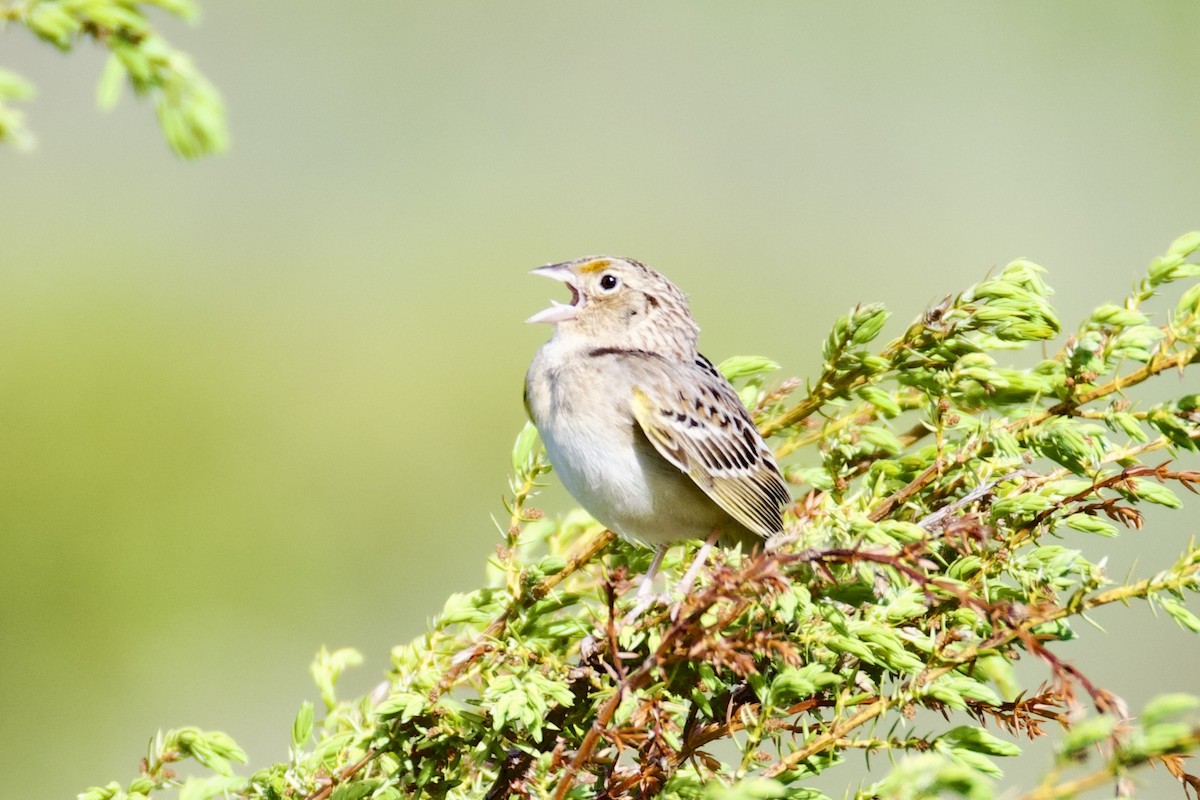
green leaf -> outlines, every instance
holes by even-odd
[[[1195,252],[1200,249],[1200,231],[1192,231],[1181,236],[1172,242],[1166,253],[1167,257],[1187,258]]]
[[[1167,408],[1161,406],[1153,409],[1147,414],[1147,421],[1176,446],[1188,450],[1195,450],[1200,449],[1195,434],[1200,433],[1197,429],[1189,425]]]
[[[102,110],[110,110],[114,108],[120,97],[120,93],[128,74],[120,59],[115,55],[110,55],[106,61],[105,66],[97,86],[97,103]]]
[[[1116,527],[1107,521],[1086,513],[1076,513],[1066,517],[1062,520],[1067,526],[1075,530],[1107,537],[1114,537],[1118,535]]]
[[[850,323],[851,341],[856,345],[862,346],[875,339],[879,334],[891,314],[880,304],[868,304],[856,308],[852,314]]]
[[[950,673],[927,685],[925,691],[927,695],[946,704],[952,708],[963,710],[967,708],[966,700],[970,700],[990,705],[1000,705],[1002,701],[992,688],[976,680],[960,674]]]
[[[1148,270],[1148,281],[1152,287],[1157,287],[1170,282],[1186,278],[1200,276],[1200,265],[1186,261],[1185,256],[1175,253],[1152,260]]]
[[[122,788],[120,784],[114,781],[102,787],[91,787],[77,795],[77,800],[110,800],[122,794]]]
[[[1200,618],[1195,614],[1185,607],[1183,603],[1173,598],[1165,596],[1158,596],[1157,602],[1181,627],[1194,633],[1200,633]]]
[[[1135,442],[1144,442],[1149,441],[1149,437],[1134,415],[1128,412],[1114,411],[1106,415],[1106,421],[1114,431],[1121,430]]]
[[[1165,333],[1157,327],[1146,325],[1138,325],[1124,330],[1112,339],[1109,354],[1111,359],[1128,359],[1143,363],[1148,362],[1157,351],[1157,346],[1165,337]]]
[[[875,652],[863,641],[855,637],[834,634],[826,638],[826,644],[830,649],[850,654],[869,664],[877,664],[878,662]]]
[[[759,356],[733,356],[722,361],[717,367],[718,371],[730,382],[775,371],[781,368],[779,364],[767,358]]]
[[[987,777],[973,765],[968,765],[941,752],[931,752],[903,758],[882,781],[857,796],[874,800],[937,800],[954,797],[970,800],[993,800],[996,796]]]
[[[772,680],[769,692],[769,702],[777,706],[785,707],[802,698],[810,697],[823,688],[841,683],[843,678],[828,671],[823,664],[813,663],[800,667],[788,667],[783,670]]]
[[[524,480],[529,474],[533,468],[535,450],[538,446],[540,441],[537,429],[532,422],[526,422],[515,440],[511,455],[513,472],[520,480]]]
[[[875,653],[879,663],[891,671],[898,674],[921,669],[925,664],[924,659],[919,658],[907,649],[898,634],[886,626],[874,624],[860,624],[854,628],[854,635],[869,643]]]
[[[908,544],[930,538],[930,533],[919,525],[906,521],[889,519],[881,521],[878,525],[888,536],[902,543]]]
[[[946,572],[947,576],[955,580],[968,580],[975,575],[981,570],[983,563],[980,557],[973,555],[967,555],[957,559],[947,568]]]
[[[189,776],[180,788],[177,800],[210,800],[217,797],[225,798],[233,796],[241,789],[246,786],[246,779],[234,776],[213,775],[205,777]]]
[[[990,758],[983,754],[965,749],[950,749],[949,753],[953,760],[991,778],[1003,778],[1003,772]]]
[[[138,38],[143,36],[147,33],[148,24],[145,18],[136,7],[130,8],[117,3],[92,2],[87,4],[86,13],[89,22],[99,26],[126,34],[131,38]]]
[[[800,469],[792,468],[787,471],[788,479],[811,486],[820,491],[830,492],[835,488],[835,482],[829,471],[822,467],[811,467],[813,468]]]
[[[309,739],[312,734],[314,721],[314,707],[312,703],[304,700],[293,723],[292,734],[292,749],[299,751]]]
[[[893,456],[903,452],[904,448],[903,444],[893,432],[880,426],[864,425],[857,430],[863,441],[871,445],[877,450]]]
[[[25,17],[26,26],[40,38],[52,44],[64,52],[70,50],[82,26],[80,18],[66,9],[60,2],[40,2],[33,5]]]
[[[374,780],[360,780],[340,784],[333,792],[330,796],[330,800],[361,800],[369,795],[373,792],[377,785]]]
[[[1014,517],[1021,518],[1033,516],[1050,508],[1053,503],[1050,498],[1038,494],[1024,493],[1013,496],[1004,497],[996,501],[993,505],[993,512],[998,517]]]
[[[891,394],[876,386],[866,385],[857,390],[856,394],[864,401],[872,404],[883,417],[892,418],[900,414],[902,410],[900,405]]]
[[[774,798],[791,797],[788,790],[779,781],[758,777],[751,777],[740,780],[732,785],[727,786],[719,781],[711,781],[706,784],[703,796],[706,800],[770,800]]]
[[[1147,319],[1145,315],[1134,309],[1123,308],[1112,304],[1105,304],[1098,307],[1093,313],[1091,319],[1095,324],[1127,327],[1144,324]]]
[[[233,775],[229,762],[245,763],[246,755],[232,738],[219,731],[204,731],[194,727],[187,727],[170,731],[164,736],[165,748],[177,750],[180,755],[194,759],[201,764],[224,776]]]
[[[1058,418],[1051,418],[1032,432],[1032,444],[1038,453],[1053,460],[1077,474],[1087,474],[1109,449],[1109,444],[1104,434],[1104,429],[1097,425]]]
[[[1074,759],[1078,754],[1082,754],[1094,745],[1107,740],[1112,734],[1118,721],[1112,716],[1103,715],[1074,724],[1064,737],[1059,747],[1060,758],[1064,760]]]
[[[26,100],[34,96],[35,92],[33,85],[16,74],[6,70],[0,69],[0,100]]]
[[[1182,318],[1195,317],[1200,311],[1200,284],[1196,284],[1189,288],[1181,297],[1176,307],[1175,312],[1176,318]]]
[[[323,646],[310,666],[310,672],[319,690],[327,710],[332,710],[336,703],[335,685],[345,669],[360,665],[363,660],[362,654],[352,648],[344,648],[331,652]]]
[[[955,748],[969,750],[983,754],[1010,757],[1019,756],[1022,752],[1021,748],[1014,743],[997,738],[982,728],[971,726],[960,726],[954,728],[938,737],[938,741],[944,742]]]
[[[924,592],[918,586],[910,586],[888,601],[883,607],[886,619],[892,623],[902,623],[922,617],[929,613],[929,608],[926,604]]]
[[[997,653],[992,655],[982,657],[976,663],[976,670],[990,681],[999,691],[1003,695],[1003,699],[1010,702],[1018,698],[1023,691],[1012,664],[1005,655]]]
[[[429,705],[429,700],[426,694],[401,690],[392,693],[375,708],[375,712],[381,717],[398,716],[401,722],[405,722],[414,717],[425,712]]]
[[[1174,509],[1182,508],[1182,501],[1168,488],[1150,479],[1135,478],[1129,481],[1132,487],[1132,496],[1137,499],[1164,506]]]
[[[1193,695],[1181,693],[1171,693],[1154,697],[1147,703],[1139,717],[1140,722],[1147,728],[1154,726],[1168,718],[1188,713],[1200,709],[1200,697]]]

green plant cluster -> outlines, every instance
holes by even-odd
[[[146,7],[155,6],[191,22],[198,14],[190,0],[14,0],[0,4],[0,27],[10,22],[22,25],[39,38],[68,53],[81,38],[88,38],[109,49],[110,55],[98,88],[98,101],[102,108],[110,108],[116,103],[122,86],[127,83],[138,96],[152,97],[162,129],[171,148],[181,157],[194,158],[223,151],[229,143],[223,102],[214,86],[194,67],[190,58],[159,35],[146,17]],[[0,142],[11,142],[22,148],[30,146],[34,139],[24,123],[24,114],[8,102],[28,100],[33,94],[32,85],[11,73],[0,69]]]
[[[1132,771],[1150,764],[1163,767],[1194,793],[1200,782],[1186,771],[1183,755],[1200,747],[1200,697],[1163,695],[1137,714],[1066,657],[1075,623],[1095,608],[1141,600],[1164,612],[1188,633],[1200,633],[1200,619],[1184,602],[1200,590],[1200,547],[1181,543],[1181,556],[1146,578],[1114,583],[1091,552],[1097,542],[1143,524],[1144,504],[1179,508],[1178,489],[1195,490],[1200,474],[1171,462],[1200,440],[1200,397],[1173,395],[1156,376],[1185,369],[1200,357],[1200,283],[1182,292],[1162,322],[1153,322],[1146,304],[1176,281],[1200,277],[1200,232],[1177,239],[1122,302],[1102,306],[1063,340],[1042,268],[1022,259],[924,313],[891,343],[875,347],[888,315],[881,306],[861,306],[837,321],[825,345],[819,377],[804,389],[795,379],[771,387],[767,359],[739,358],[721,364],[782,459],[796,497],[783,534],[763,552],[715,551],[698,587],[627,622],[623,615],[651,553],[616,540],[579,510],[553,521],[529,505],[549,469],[531,426],[516,439],[508,517],[484,588],[451,596],[425,635],[395,648],[386,680],[369,696],[341,701],[335,694],[337,675],[360,659],[354,651],[322,652],[313,667],[325,715],[306,702],[292,726],[290,759],[238,780],[227,773],[240,752],[220,734],[178,730],[157,739],[134,784],[91,789],[85,800],[142,797],[176,784],[187,800],[215,797],[356,800],[360,798],[825,798],[811,783],[858,753],[875,754],[876,782],[846,789],[857,799],[996,798],[1002,759],[1019,754],[1022,742],[1057,732],[1059,753],[1040,780],[1025,780],[1024,800],[1069,798],[1106,783],[1126,793]],[[188,756],[213,769],[212,777],[171,778],[162,766]],[[664,571],[676,575],[697,552],[681,546],[669,555]],[[1040,666],[1037,682],[1022,682],[1012,665],[1023,658]],[[1137,385],[1168,390],[1156,400],[1134,402],[1126,391]]]

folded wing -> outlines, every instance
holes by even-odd
[[[633,408],[637,422],[660,454],[686,474],[720,507],[748,529],[766,538],[782,530],[781,509],[790,502],[790,496],[771,452],[757,431],[749,415],[728,383],[702,355],[695,365],[674,365],[678,380],[667,381],[643,374],[633,388]]]

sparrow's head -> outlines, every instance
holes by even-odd
[[[593,347],[641,350],[677,360],[694,360],[699,328],[691,317],[686,296],[672,283],[650,267],[631,259],[603,256],[591,256],[532,269],[532,273],[565,282],[573,295],[569,304],[552,301],[552,306],[527,319],[531,323],[543,322],[556,324],[556,334],[582,338]]]

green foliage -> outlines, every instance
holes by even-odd
[[[177,784],[185,797],[283,798],[521,797],[824,798],[810,783],[861,751],[888,759],[876,783],[853,790],[857,799],[995,798],[1004,759],[1019,754],[1021,742],[1061,729],[1055,762],[1023,799],[1071,798],[1108,783],[1123,791],[1131,769],[1161,765],[1185,785],[1200,789],[1181,756],[1200,747],[1200,698],[1167,694],[1136,716],[1065,657],[1076,621],[1098,607],[1142,600],[1178,623],[1181,636],[1200,632],[1200,619],[1185,603],[1200,590],[1200,548],[1190,543],[1177,561],[1144,579],[1114,584],[1088,552],[1099,540],[1142,525],[1141,505],[1181,506],[1175,489],[1195,490],[1200,472],[1173,468],[1168,456],[1193,451],[1200,434],[1200,403],[1193,394],[1132,403],[1125,390],[1195,363],[1200,353],[1200,290],[1186,289],[1165,322],[1155,326],[1145,305],[1173,281],[1196,276],[1200,234],[1179,239],[1127,298],[1099,308],[1054,350],[1046,345],[1061,331],[1041,268],[1023,260],[926,312],[893,341],[873,350],[888,315],[880,306],[861,306],[837,321],[824,349],[820,377],[802,393],[796,380],[766,386],[773,362],[747,357],[723,363],[782,459],[797,493],[784,534],[763,553],[714,552],[698,587],[629,621],[623,615],[650,553],[618,541],[579,511],[553,522],[528,505],[549,468],[529,426],[514,443],[509,516],[484,588],[451,596],[424,636],[395,648],[386,682],[367,697],[341,701],[334,692],[340,673],[360,660],[354,651],[322,652],[312,670],[326,711],[322,720],[306,702],[291,726],[291,758],[232,784],[226,776],[239,751],[219,734],[168,733],[132,784],[88,790],[87,799],[141,795]],[[169,777],[160,765],[187,756],[217,773],[209,779]],[[1023,685],[1011,666],[1021,656],[1042,666],[1042,675]],[[668,555],[664,569],[671,575],[693,558],[694,547]],[[1010,351],[1033,348],[1032,366],[1008,366]]]
[[[245,779],[234,777],[230,762],[245,763],[246,755],[227,735],[214,731],[204,731],[191,727],[159,733],[151,740],[146,757],[142,761],[141,774],[126,787],[114,782],[102,787],[93,787],[78,795],[79,800],[139,800],[165,788],[180,785],[170,765],[190,759],[212,771],[214,775],[191,780],[180,792],[180,797],[198,800],[223,794],[245,785]]]
[[[29,148],[32,144],[32,139],[25,128],[23,112],[8,105],[8,101],[21,101],[29,99],[34,93],[32,85],[15,74],[0,69],[0,141],[10,141],[20,148]]]
[[[16,0],[0,6],[0,26],[9,21],[21,24],[39,38],[68,53],[81,38],[89,38],[110,50],[110,56],[98,86],[98,102],[102,108],[109,109],[117,102],[122,85],[128,84],[136,95],[152,97],[166,140],[177,154],[188,159],[223,151],[228,143],[224,107],[218,92],[193,65],[188,55],[174,48],[151,27],[144,7],[155,6],[191,22],[198,14],[190,0]],[[0,141],[28,147],[33,141],[21,114],[5,103],[10,100],[26,100],[32,93],[32,87],[12,74],[0,70]]]

